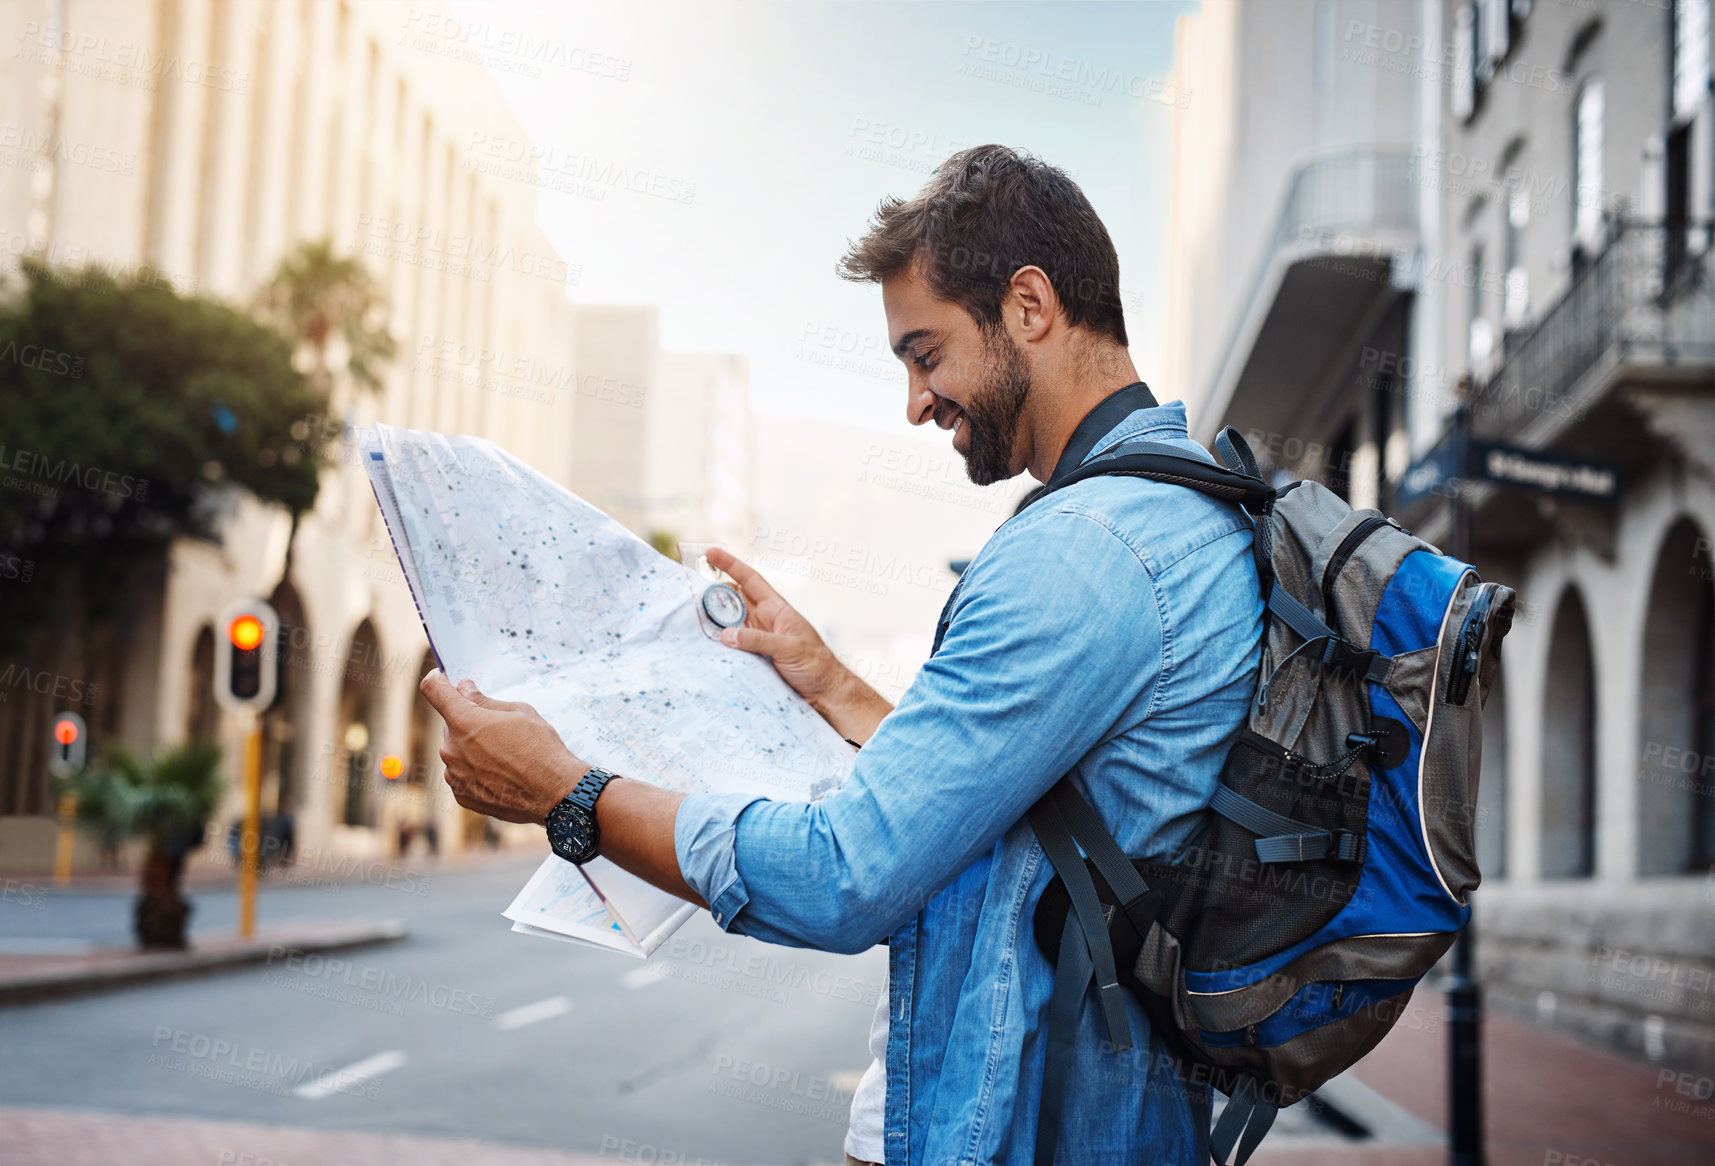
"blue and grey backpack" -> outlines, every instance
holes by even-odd
[[[1172,863],[1127,858],[1066,775],[1030,810],[1029,820],[1057,874],[1040,901],[1034,921],[1037,942],[1055,963],[1036,1166],[1052,1166],[1072,1036],[1092,980],[1109,1039],[1118,1052],[1133,1045],[1121,991],[1134,992],[1186,1077],[1218,1088],[1230,1098],[1209,1142],[1216,1162],[1244,1164],[1282,1107],[1298,1101],[1372,1050],[1401,1015],[1416,985],[1450,946],[1469,914],[1467,895],[1480,881],[1473,845],[1483,707],[1513,615],[1515,595],[1371,510],[1357,510],[1313,481],[1267,486],[1241,436],[1227,428],[1215,444],[1222,465],[1202,461],[1173,446],[1135,443],[1083,466],[1037,496],[1096,475],[1131,475],[1183,485],[1243,506],[1254,519],[1256,563],[1266,608],[1260,675],[1246,726],[1231,749],[1205,818]]]

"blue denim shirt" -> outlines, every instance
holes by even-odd
[[[1032,912],[1053,871],[1022,816],[1057,779],[1077,766],[1079,787],[1131,856],[1171,857],[1212,795],[1226,751],[1243,723],[1259,659],[1262,612],[1247,520],[1237,508],[1180,487],[1131,478],[1099,477],[1064,488],[1000,527],[965,572],[943,610],[934,655],[859,755],[850,779],[838,793],[811,804],[722,795],[689,796],[677,811],[676,846],[683,875],[722,927],[777,943],[856,953],[886,938],[891,951],[885,1133],[887,1166],[1029,1165],[1033,1155],[1053,969],[1033,939]],[[1178,1077],[1135,999],[1128,999],[1136,1049],[1113,1053],[1090,994],[1082,1012],[1060,1131],[1061,1161],[1080,1163],[1207,1163],[1208,1099]],[[1133,412],[1092,448],[1091,458],[1129,440],[1168,442],[1208,457],[1187,435],[1183,405],[1177,402]]]

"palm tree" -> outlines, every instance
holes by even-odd
[[[263,315],[286,335],[308,349],[312,363],[310,375],[319,390],[327,391],[331,377],[327,362],[329,346],[336,335],[343,338],[347,351],[347,368],[355,383],[374,390],[381,386],[379,367],[395,355],[396,343],[385,326],[386,300],[362,263],[354,257],[338,257],[328,239],[305,242],[283,258],[260,295],[258,305]]]
[[[309,352],[311,363],[309,378],[313,388],[327,396],[331,406],[335,399],[327,351],[336,334],[343,338],[347,353],[347,369],[354,383],[372,390],[381,389],[380,366],[394,357],[397,345],[385,325],[386,300],[360,259],[336,256],[330,239],[307,241],[283,258],[258,298],[258,309],[265,320]],[[294,510],[280,580],[289,580],[300,514]]]
[[[104,764],[67,780],[67,788],[76,795],[78,819],[117,843],[134,837],[148,841],[134,916],[134,929],[139,945],[146,948],[186,948],[186,927],[193,905],[182,895],[181,884],[185,857],[202,843],[221,794],[220,746],[193,742],[166,749],[145,760],[119,747],[109,747]]]

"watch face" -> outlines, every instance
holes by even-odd
[[[552,848],[557,855],[568,862],[584,861],[586,854],[591,848],[593,832],[593,822],[589,816],[576,808],[562,805],[549,817],[547,833]]]

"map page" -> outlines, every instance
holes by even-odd
[[[725,646],[710,635],[697,613],[707,579],[663,555],[595,507],[487,441],[380,425],[360,436],[359,449],[432,647],[453,683],[469,677],[489,697],[532,704],[577,756],[595,766],[684,793],[742,793],[784,800],[811,800],[839,786],[854,762],[853,749],[778,676],[768,659]],[[574,939],[646,958],[696,909],[600,858],[579,868],[550,855],[503,913],[518,931]]]

